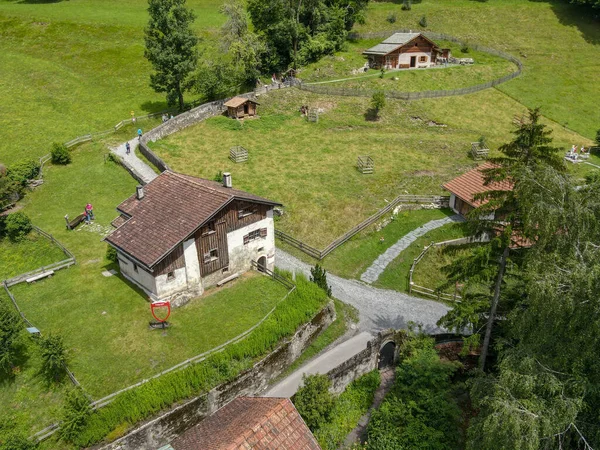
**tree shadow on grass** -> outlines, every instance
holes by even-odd
[[[142,111],[146,113],[152,113],[162,111],[168,109],[166,102],[162,101],[147,101],[141,104],[141,106]]]
[[[552,11],[556,16],[561,24],[570,27],[577,27],[586,42],[596,45],[600,45],[600,10],[594,9],[590,6],[584,5],[578,5],[557,0],[528,0],[532,2],[543,2],[550,3]]]
[[[379,113],[376,109],[372,108],[370,108],[365,112],[364,117],[366,121],[375,122],[379,120]]]

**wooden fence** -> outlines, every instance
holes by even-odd
[[[442,292],[438,289],[436,290],[415,284],[413,281],[413,274],[417,265],[432,247],[438,247],[448,245],[461,245],[478,242],[485,242],[486,238],[476,238],[471,236],[471,237],[460,238],[436,243],[434,242],[424,248],[420,254],[414,259],[409,272],[409,294],[414,292],[434,298],[439,301],[441,300],[458,301],[463,298],[455,291],[454,295]]]
[[[358,233],[374,223],[384,215],[389,212],[396,206],[401,203],[413,203],[417,204],[428,203],[432,203],[442,207],[448,207],[449,196],[417,195],[401,195],[397,197],[376,213],[347,232],[335,240],[322,250],[319,250],[279,230],[275,230],[275,236],[284,242],[302,251],[315,259],[321,260],[333,251]]]
[[[434,40],[444,40],[454,42],[461,45],[465,45],[475,50],[491,54],[512,62],[516,66],[517,70],[509,74],[482,84],[461,88],[449,90],[435,90],[415,92],[385,91],[385,96],[389,98],[404,100],[415,100],[427,98],[435,98],[462,95],[473,93],[497,86],[518,77],[522,72],[523,65],[521,61],[513,56],[498,50],[472,43],[465,44],[462,40],[449,35],[431,32],[422,32],[427,37]],[[331,87],[309,83],[299,83],[298,87],[303,90],[321,94],[341,96],[364,97],[370,97],[378,90],[374,89],[340,88]],[[358,33],[349,33],[349,39],[363,39],[386,38],[395,33],[407,33],[413,30],[406,29],[387,32],[366,33],[362,34]]]

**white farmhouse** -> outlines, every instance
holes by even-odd
[[[223,184],[169,171],[165,171],[145,186],[138,186],[136,194],[128,198],[116,208],[121,215],[112,222],[116,229],[105,238],[106,242],[117,250],[119,266],[123,275],[148,293],[152,300],[172,300],[178,305],[191,297],[201,295],[205,289],[233,275],[249,270],[253,260],[258,262],[258,266],[273,270],[275,252],[273,210],[279,203],[239,190],[231,188],[231,178],[229,174],[224,174]]]

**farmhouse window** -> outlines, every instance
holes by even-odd
[[[203,236],[211,234],[215,232],[216,231],[215,226],[215,222],[213,221],[209,222],[209,223],[202,227],[202,234]]]
[[[264,238],[267,237],[267,228],[262,228],[260,229],[254,230],[252,231],[248,234],[243,237],[243,241],[244,245],[248,244],[250,242],[260,238]]]
[[[419,61],[420,62],[427,62],[427,56],[420,56]]]
[[[256,209],[254,208],[244,208],[239,210],[238,211],[238,219],[249,216],[256,213]]]
[[[203,259],[205,264],[209,263],[218,259],[218,251],[215,247],[215,249],[211,249],[209,252],[205,253],[204,252]]]
[[[175,279],[175,277],[174,272],[168,272],[167,275],[167,281],[171,281]]]

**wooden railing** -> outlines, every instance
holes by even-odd
[[[397,197],[376,213],[347,232],[332,242],[322,250],[317,249],[279,230],[275,230],[275,236],[282,241],[298,249],[316,259],[321,260],[330,253],[353,237],[355,235],[374,223],[384,215],[388,213],[400,203],[432,203],[441,206],[448,206],[449,196],[419,195],[401,195]]]

